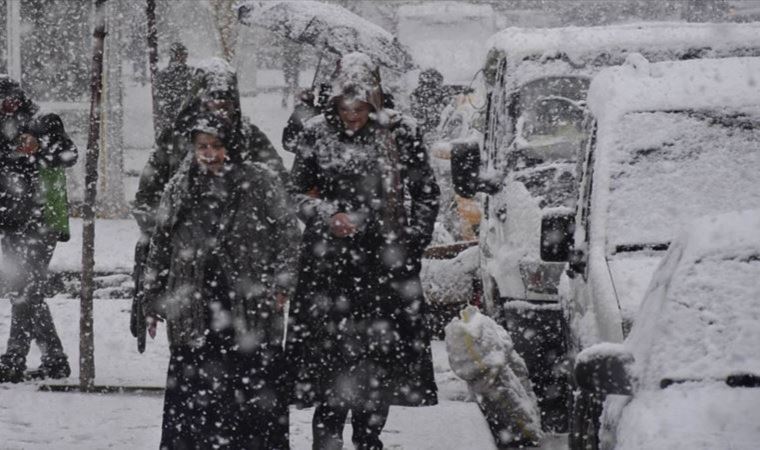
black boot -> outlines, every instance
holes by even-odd
[[[23,380],[24,376],[24,372],[23,368],[5,363],[6,362],[0,362],[0,383],[7,383],[5,382],[17,383]]]
[[[26,377],[30,379],[44,379],[48,378],[57,379],[66,378],[70,376],[71,372],[67,359],[64,358],[45,362],[40,365],[38,369],[26,372]]]

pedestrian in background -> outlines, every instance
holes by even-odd
[[[298,284],[292,308],[297,328],[296,345],[300,346],[298,395],[301,401],[316,405],[312,426],[314,449],[341,449],[344,424],[350,411],[354,445],[359,449],[381,449],[380,435],[388,415],[390,405],[421,406],[437,403],[430,343],[419,276],[422,253],[431,237],[438,206],[439,190],[413,120],[385,109],[378,69],[365,54],[355,53],[343,57],[328,106],[322,115],[308,122],[300,140],[291,174],[293,195],[305,228],[301,248]]]
[[[180,42],[171,43],[169,52],[170,56],[169,62],[166,68],[156,73],[155,88],[157,106],[156,110],[157,114],[156,121],[157,129],[155,130],[156,136],[160,136],[163,131],[171,127],[178,114],[183,103],[190,95],[194,82],[195,70],[187,64],[188,53],[186,47]]]
[[[41,350],[41,366],[26,375],[35,378],[64,378],[70,376],[70,367],[49,308],[44,299],[44,289],[47,278],[47,270],[57,242],[69,240],[68,209],[64,168],[72,166],[77,161],[77,149],[66,133],[60,117],[54,114],[36,116],[38,108],[22,89],[18,83],[6,76],[0,76],[0,231],[2,235],[2,270],[4,291],[8,292],[12,306],[10,334],[5,353],[0,356],[0,382],[19,382],[25,377],[26,359],[33,339]]]
[[[439,126],[441,114],[446,105],[446,93],[443,87],[443,78],[442,74],[432,67],[421,72],[418,79],[418,85],[411,94],[411,114],[416,119],[421,132],[424,138]]]

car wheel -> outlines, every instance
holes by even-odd
[[[600,418],[602,410],[602,403],[598,397],[588,392],[585,392],[576,388],[571,396],[571,411],[569,437],[569,446],[570,450],[599,450],[599,440],[598,435],[600,424]]]

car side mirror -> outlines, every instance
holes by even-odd
[[[575,379],[578,386],[583,390],[588,391],[604,396],[609,394],[622,395],[630,395],[632,391],[632,377],[630,373],[630,368],[635,359],[632,354],[623,344],[603,343],[589,347],[578,354],[576,358],[575,369]]]
[[[570,250],[568,258],[568,268],[567,274],[569,278],[575,278],[576,275],[581,275],[585,274],[586,269],[587,265],[587,261],[585,251],[581,249],[574,248]]]
[[[472,198],[479,192],[483,192],[491,195],[497,193],[501,188],[501,180],[490,179],[485,177],[480,174],[481,161],[479,144],[475,142],[461,142],[452,144],[451,157],[451,168],[452,182],[455,192],[460,196],[466,198]]]

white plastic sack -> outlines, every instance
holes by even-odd
[[[482,314],[476,306],[468,306],[460,314],[460,318],[452,320],[445,328],[445,340],[450,364],[453,371],[468,383],[469,387],[477,396],[478,402],[489,420],[489,426],[494,429],[494,421],[500,424],[497,439],[503,443],[517,441],[538,443],[543,436],[537,400],[528,377],[528,371],[524,361],[516,352],[509,334],[491,318]]]

